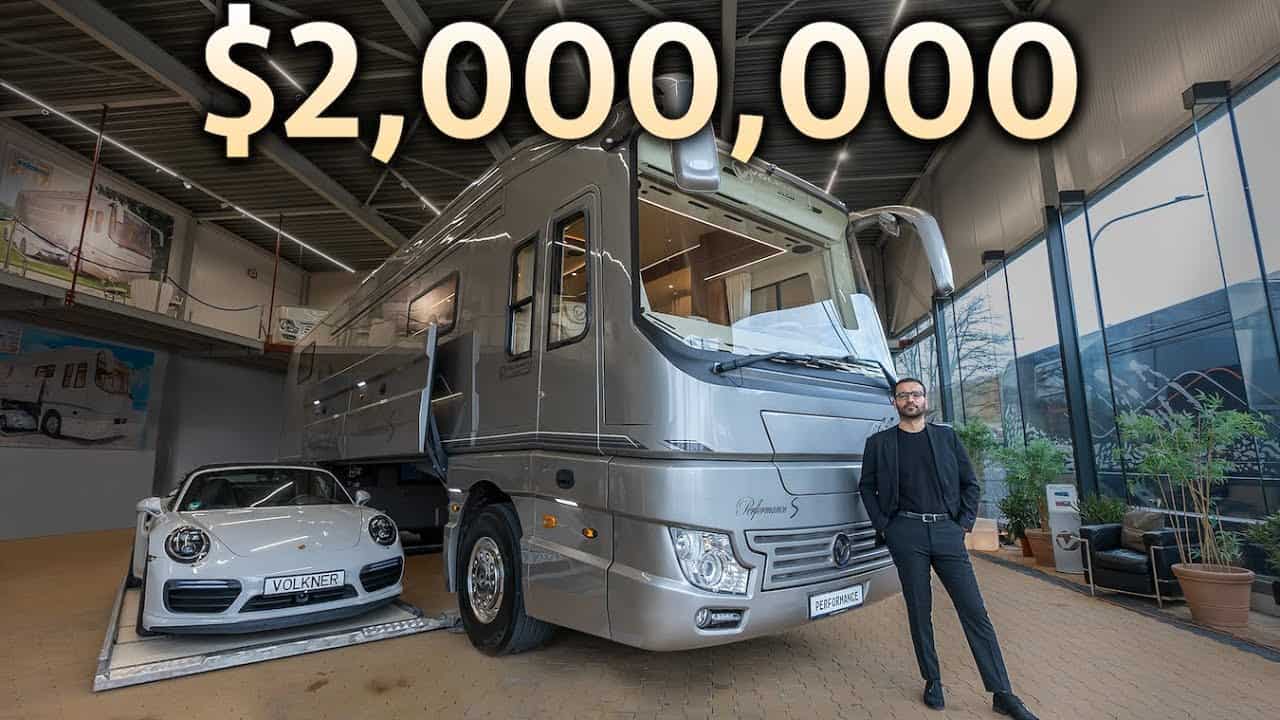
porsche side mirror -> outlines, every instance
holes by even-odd
[[[138,502],[135,509],[140,513],[145,513],[152,517],[158,517],[164,514],[163,501],[160,497],[148,497]]]
[[[360,506],[365,506],[370,502],[371,498],[370,493],[364,490],[357,490],[355,497],[356,504]]]

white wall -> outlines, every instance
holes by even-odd
[[[176,357],[171,360],[165,385],[166,403],[156,465],[155,487],[158,493],[167,491],[189,471],[197,466],[217,462],[237,462],[274,461],[277,456],[285,397],[284,374],[263,369],[192,358]]]
[[[157,352],[150,379],[152,389],[143,443],[140,449],[102,449],[87,447],[50,449],[25,447],[0,447],[0,540],[18,538],[129,527],[134,524],[136,502],[152,493],[160,415],[164,412],[165,398],[158,390],[162,387],[169,363],[168,353]]]
[[[305,302],[308,307],[324,309],[331,309],[354,291],[363,275],[359,273],[349,273],[341,271],[335,272],[314,272],[310,274],[308,293]]]
[[[184,319],[250,337],[261,338],[259,326],[265,326],[272,287],[274,255],[217,226],[206,223],[194,223],[191,235],[194,243],[189,292],[209,305],[189,299],[185,311]],[[303,271],[282,258],[275,295],[275,306],[299,304],[303,281]],[[208,305],[230,308],[260,307],[242,311],[232,311],[215,308]]]
[[[1150,3],[1078,0],[1051,4],[1047,18],[1071,37],[1080,63],[1081,81],[1077,110],[1069,126],[1050,143],[1058,188],[1094,191],[1129,168],[1191,122],[1182,105],[1181,93],[1195,82],[1223,80],[1241,83],[1253,77],[1280,58],[1280,0],[1234,0],[1225,3],[1190,0]],[[1043,225],[1044,196],[1037,145],[1009,140],[984,111],[975,110],[965,128],[941,149],[935,168],[920,179],[907,200],[936,214],[948,243],[958,287],[980,274],[982,250],[1013,250],[1035,236]],[[890,280],[887,305],[891,329],[898,330],[926,313],[932,286],[926,261],[914,240],[896,237],[885,249],[886,274]]]

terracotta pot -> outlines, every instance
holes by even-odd
[[[1188,564],[1176,563],[1172,569],[1180,584],[1194,621],[1212,627],[1231,630],[1245,629],[1248,625],[1251,588],[1256,573],[1243,568],[1192,563]]]
[[[1028,540],[1038,566],[1054,568],[1055,563],[1052,536],[1049,531],[1038,529],[1025,529],[1025,536]]]
[[[1033,557],[1033,552],[1029,541],[1025,535],[1025,534],[1019,538],[1019,542],[1023,558],[1024,557]]]

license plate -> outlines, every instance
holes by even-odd
[[[311,592],[336,587],[340,587],[345,584],[345,571],[340,570],[320,573],[307,574],[266,578],[264,592],[265,596]]]
[[[866,584],[859,584],[853,586],[809,596],[809,618],[813,619],[839,613],[861,605],[864,601],[866,588]]]

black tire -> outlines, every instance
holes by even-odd
[[[462,623],[473,645],[486,654],[501,655],[518,653],[539,647],[550,639],[555,629],[554,625],[529,617],[525,612],[521,578],[522,567],[519,551],[520,524],[516,512],[510,504],[501,503],[484,507],[467,526],[460,544],[457,567],[457,580],[459,607]],[[485,538],[498,548],[502,563],[502,595],[495,617],[488,622],[482,621],[473,607],[468,578],[473,550]]]
[[[52,438],[61,438],[62,419],[58,411],[50,410],[43,416],[41,424],[41,429],[44,434]]]
[[[139,637],[145,638],[155,636],[157,633],[146,630],[143,624],[143,612],[146,600],[145,571],[144,572],[144,577],[140,579],[139,588],[139,597],[137,614],[135,624],[135,634]]]
[[[137,554],[132,550],[127,570],[126,587],[127,588],[133,589],[142,587],[143,583],[142,579],[133,574],[135,554]]]

